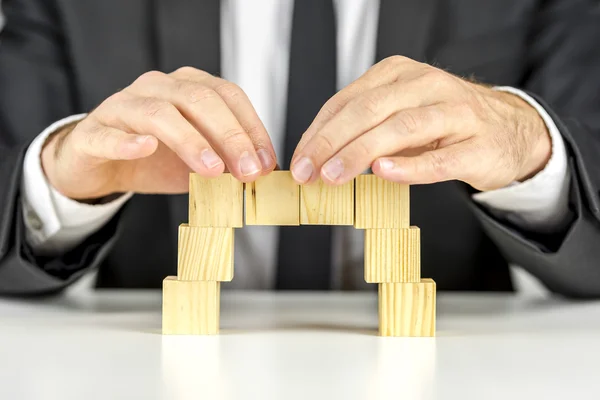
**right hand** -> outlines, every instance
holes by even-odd
[[[237,85],[190,67],[184,67],[170,74],[150,72],[144,74],[128,87],[110,97],[75,126],[63,129],[48,141],[42,152],[42,165],[49,182],[65,196],[81,200],[94,199],[113,194],[131,191],[141,193],[184,193],[188,191],[188,175],[191,170],[205,177],[215,177],[224,172],[225,168],[241,181],[248,182],[272,171],[276,165],[276,156],[269,136],[245,93]]]

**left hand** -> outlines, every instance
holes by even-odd
[[[442,70],[404,57],[394,56],[379,62],[357,80],[333,96],[323,107],[301,139],[292,160],[292,173],[299,183],[311,183],[321,176],[324,181],[331,184],[342,184],[352,179],[371,166],[374,174],[388,180],[410,184],[422,184],[459,179],[479,190],[490,190],[503,187],[513,182],[527,179],[543,169],[551,156],[551,138],[544,122],[536,110],[517,96],[464,80]]]

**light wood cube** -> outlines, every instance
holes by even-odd
[[[234,228],[195,227],[182,224],[179,228],[178,253],[178,280],[227,281],[232,281],[234,274]]]
[[[220,282],[210,281],[182,281],[170,275],[163,282],[162,333],[170,335],[207,335],[218,334],[219,330],[220,304]]]
[[[298,226],[300,218],[300,191],[299,186],[294,180],[290,171],[274,171],[269,174],[260,177],[254,182],[246,183],[246,225],[281,225]]]
[[[408,228],[410,218],[409,185],[400,184],[387,181],[375,175],[368,175],[359,175],[356,179],[356,205],[355,228],[360,229],[383,228]]]
[[[354,180],[342,185],[334,186],[325,184],[320,178],[318,181],[309,185],[302,185],[300,189],[300,223],[304,225],[354,225]]]
[[[189,179],[189,226],[216,227],[232,227],[241,228],[243,225],[243,183],[239,181],[231,174],[225,173],[215,178],[204,178],[197,174],[191,173]]]
[[[436,304],[436,283],[430,279],[423,279],[418,283],[379,283],[379,332],[381,336],[426,337],[435,336]]]
[[[420,229],[414,226],[409,228],[397,229],[367,229],[365,232],[364,267],[365,281],[369,283],[398,282],[419,282],[421,274],[420,269],[421,260],[420,243]]]

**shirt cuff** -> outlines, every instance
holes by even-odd
[[[36,254],[45,255],[53,255],[60,254],[72,249],[108,222],[127,201],[131,197],[131,193],[124,195],[109,203],[98,205],[85,204],[66,197],[56,190],[48,181],[43,171],[41,163],[41,154],[42,148],[49,135],[67,125],[85,118],[86,114],[80,114],[71,116],[56,122],[43,131],[30,145],[25,155],[23,168],[22,193],[23,214],[26,231],[26,240]]]
[[[508,92],[518,96],[535,108],[545,123],[552,141],[552,154],[545,168],[533,177],[521,183],[515,182],[504,188],[478,193],[472,196],[475,201],[489,209],[496,216],[507,220],[522,228],[542,233],[551,233],[560,229],[568,222],[568,191],[570,178],[564,141],[555,123],[543,107],[534,99],[523,91],[510,87],[496,87],[495,90]]]

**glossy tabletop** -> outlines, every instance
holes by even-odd
[[[224,292],[222,300],[222,334],[214,337],[164,336],[160,335],[161,313],[161,296],[159,291],[75,291],[60,297],[42,300],[0,299],[0,399],[305,399],[575,399],[600,398],[600,303],[497,295],[439,294],[438,299],[438,338],[384,338],[376,336],[377,312],[375,293],[302,293]]]

